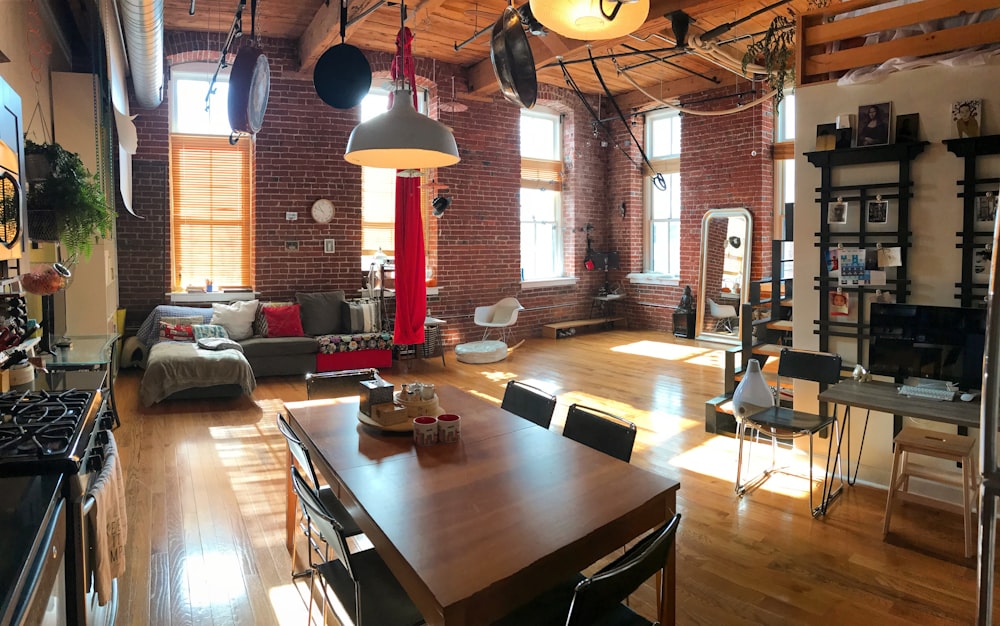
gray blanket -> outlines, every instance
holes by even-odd
[[[197,387],[209,387],[219,385],[240,385],[246,394],[251,394],[256,385],[252,369],[244,355],[235,349],[215,350],[200,349],[195,343],[166,341],[154,344],[150,349],[145,373],[140,384],[140,400],[144,406],[150,406],[179,391]]]

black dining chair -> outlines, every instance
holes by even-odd
[[[569,407],[563,431],[564,436],[626,462],[630,461],[638,428],[634,423],[604,411],[574,403]]]
[[[549,428],[556,403],[556,397],[528,384],[511,379],[507,384],[502,402],[501,408],[517,415],[545,428]]]
[[[423,617],[375,549],[370,549],[351,553],[347,547],[345,530],[316,496],[294,466],[291,470],[293,486],[310,526],[333,552],[335,558],[330,559],[327,551],[321,555],[322,561],[314,563],[312,550],[310,554],[311,583],[316,584],[315,574],[320,574],[324,604],[324,624],[329,601],[328,590],[333,592],[355,626],[416,626],[424,623]],[[310,614],[312,609],[312,595],[310,591]]]
[[[356,536],[363,533],[356,522],[333,491],[329,486],[320,484],[308,449],[292,430],[284,416],[278,413],[277,418],[278,431],[285,437],[288,447],[294,460],[293,469],[296,463],[305,477],[303,482],[311,491],[316,499],[322,502],[327,511],[338,521],[346,537]],[[300,528],[307,538],[311,536],[304,517],[300,522]],[[295,567],[297,552],[297,542],[292,541],[292,567]],[[299,577],[309,574],[308,570],[292,573],[293,578]]]
[[[626,552],[590,577],[579,574],[538,597],[496,622],[494,626],[538,626],[547,625],[590,626],[598,624],[605,626],[652,626],[659,623],[644,617],[623,602],[647,580],[665,568],[670,548],[674,543],[681,515],[676,513],[666,524],[640,540]]]

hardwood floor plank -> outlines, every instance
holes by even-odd
[[[455,385],[499,405],[507,380],[522,379],[559,395],[552,430],[560,431],[569,404],[581,401],[634,420],[639,430],[633,464],[679,480],[678,509],[684,515],[678,537],[678,623],[683,624],[967,624],[975,620],[976,560],[963,558],[961,516],[913,505],[898,507],[888,542],[880,536],[886,491],[861,485],[847,488],[824,520],[810,517],[805,480],[774,478],[744,499],[733,493],[737,452],[735,439],[704,432],[704,402],[721,391],[724,347],[670,337],[657,332],[616,330],[559,340],[529,339],[499,364],[459,364],[449,352],[446,366],[433,359],[402,362],[382,374],[397,385],[413,381]],[[129,518],[128,575],[123,582],[119,624],[158,624],[168,610],[170,623],[188,626],[217,623],[300,624],[305,621],[302,586],[292,587],[290,558],[284,547],[285,445],[273,422],[283,402],[306,399],[302,377],[263,378],[251,399],[166,402],[146,409],[137,400],[141,372],[123,370],[115,388],[123,422],[117,432],[126,473]],[[215,583],[207,570],[233,576],[240,584],[218,607],[205,601],[204,592]],[[637,592],[632,605],[645,614],[654,606],[651,583]],[[221,571],[206,566],[207,557],[221,558]],[[754,451],[761,463],[769,453],[763,445]]]

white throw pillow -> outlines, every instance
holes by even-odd
[[[213,312],[211,323],[223,326],[226,330],[230,339],[238,341],[253,336],[252,325],[258,306],[258,300],[250,301],[238,301],[228,304],[212,303]]]

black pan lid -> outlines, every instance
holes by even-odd
[[[338,44],[325,51],[316,64],[313,74],[313,82],[318,95],[329,106],[339,109],[350,109],[358,105],[369,92],[372,81],[372,71],[368,60],[357,47],[347,44]]]

